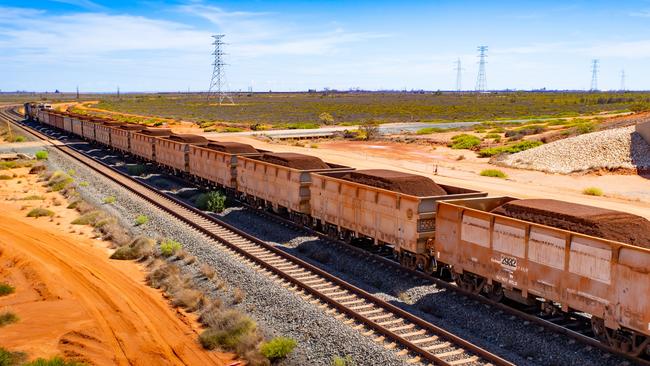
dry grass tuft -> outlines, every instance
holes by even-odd
[[[173,299],[172,304],[176,306],[184,308],[190,312],[196,311],[202,307],[205,302],[205,298],[202,292],[198,290],[186,288],[183,288],[178,291],[171,294]]]
[[[153,239],[144,237],[138,237],[133,240],[127,245],[125,245],[119,248],[111,255],[110,259],[125,260],[133,260],[146,258],[150,257],[153,253],[155,242]]]
[[[233,301],[235,304],[239,304],[240,303],[244,300],[245,296],[245,292],[239,288],[235,288],[233,291]]]
[[[200,273],[207,278],[210,279],[214,278],[216,274],[215,270],[210,266],[206,264],[202,264],[200,267]]]

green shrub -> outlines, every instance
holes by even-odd
[[[355,364],[351,356],[347,355],[345,357],[335,356],[332,361],[332,366],[355,366]]]
[[[13,142],[22,142],[26,141],[26,138],[23,136],[16,136],[13,140]]]
[[[495,169],[486,169],[482,171],[481,170],[480,175],[483,176],[490,177],[503,178],[507,178],[507,175],[503,172],[501,170]]]
[[[427,128],[422,128],[416,131],[416,134],[419,135],[423,135],[435,133],[452,131],[454,129],[448,129],[436,127],[425,127]]]
[[[287,125],[287,129],[316,129],[320,128],[320,125],[315,123],[293,123],[295,124],[291,124]]]
[[[79,186],[82,187],[86,187],[90,184],[86,181],[83,181],[79,183]]]
[[[130,244],[123,246],[117,249],[110,257],[111,259],[124,260],[133,260],[142,258],[147,257],[151,255],[153,251],[153,247],[156,242],[152,239],[143,237],[134,239]]]
[[[76,225],[92,225],[94,226],[102,215],[100,211],[95,210],[86,213],[71,222],[71,224]]]
[[[173,255],[182,249],[182,245],[178,242],[174,240],[170,239],[164,239],[160,244],[160,250],[161,254],[165,257],[169,257]]]
[[[481,144],[481,139],[475,136],[466,134],[458,134],[460,135],[453,136],[449,145],[453,149],[471,149],[476,147]]]
[[[0,296],[5,296],[15,292],[15,287],[12,286],[6,283],[4,283],[0,282]]]
[[[597,126],[595,123],[591,122],[583,122],[585,123],[580,123],[575,126],[576,132],[579,134],[584,134],[593,132],[597,130]]]
[[[41,150],[42,151],[37,151],[35,154],[36,159],[39,160],[47,160],[49,155],[47,151]]]
[[[48,181],[47,186],[49,186],[52,191],[59,191],[65,188],[69,185],[75,180],[66,173],[61,171],[55,171],[52,175]]]
[[[103,202],[105,204],[114,204],[116,202],[116,198],[113,196],[106,196],[108,197],[104,197]]]
[[[0,169],[4,169],[2,170],[8,169],[12,169],[18,166],[16,161],[1,161],[0,164]]]
[[[149,222],[149,220],[148,216],[144,215],[138,215],[135,220],[135,224],[136,226],[140,226],[145,224]]]
[[[254,321],[239,311],[234,309],[230,309],[219,313],[209,321],[210,327],[201,333],[199,337],[199,341],[204,348],[211,350],[216,348],[220,348],[226,350],[235,350],[242,339],[247,335],[256,331],[256,325]]]
[[[215,212],[221,212],[225,209],[226,205],[226,196],[222,193],[218,191],[210,191],[210,192],[199,195],[196,200],[196,204],[199,209]]]
[[[277,337],[267,342],[262,343],[260,347],[260,353],[267,358],[272,361],[284,358],[290,353],[291,353],[298,343],[293,339],[285,337]]]
[[[236,127],[225,127],[219,132],[231,133],[236,132],[240,132],[244,131],[244,129]]]
[[[46,216],[53,216],[54,212],[50,210],[43,208],[34,208],[27,213],[27,217],[32,217],[36,218]]]
[[[44,196],[38,195],[31,195],[24,197],[19,200],[44,200],[45,198]]]
[[[501,135],[496,133],[489,133],[485,135],[484,138],[489,139],[500,139],[501,137]]]
[[[40,358],[30,362],[21,366],[85,366],[86,364],[78,361],[66,360],[60,357],[53,357],[55,358],[48,359]]]
[[[541,141],[528,140],[505,146],[481,149],[478,154],[481,157],[491,157],[497,155],[506,153],[511,154],[537,147],[543,144]]]
[[[19,319],[17,315],[11,312],[8,311],[4,311],[6,312],[0,313],[0,327],[1,327],[17,322]]]
[[[23,352],[11,352],[1,347],[0,348],[0,366],[14,366],[23,365],[27,358],[27,354]]]
[[[589,188],[585,188],[582,193],[586,195],[597,196],[601,196],[604,194],[602,190],[603,189],[601,189],[597,187],[587,187]]]

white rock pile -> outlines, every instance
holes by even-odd
[[[613,129],[586,134],[553,142],[539,147],[496,159],[495,163],[501,165],[517,168],[544,171],[544,172],[568,174],[569,173],[603,169],[623,169],[650,168],[650,145],[631,127]]]

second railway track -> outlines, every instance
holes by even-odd
[[[216,241],[267,275],[280,280],[285,287],[289,287],[300,293],[308,301],[324,304],[326,311],[357,329],[364,335],[406,357],[408,362],[441,365],[513,365],[512,363],[468,341],[430,323],[357,287],[310,264],[176,199],[163,194],[153,187],[138,181],[74,149],[35,130],[26,128],[18,123],[22,118],[13,111],[0,110],[0,117],[15,124],[29,133],[49,143],[57,149],[119,184],[173,216],[185,225]]]

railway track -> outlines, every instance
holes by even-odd
[[[305,300],[318,305],[333,316],[342,320],[366,336],[405,357],[409,363],[417,363],[441,365],[514,365],[508,361],[416,316],[279,249],[174,198],[165,195],[143,182],[139,182],[124,174],[38,131],[21,125],[22,116],[5,109],[0,112],[0,117],[12,122],[20,128],[42,140],[46,141],[57,149],[117,183],[175,217],[185,225],[215,241],[265,274],[301,295]]]
[[[498,311],[518,317],[523,322],[538,325],[549,331],[566,336],[578,342],[610,353],[619,356],[639,365],[650,366],[650,360],[638,358],[622,352],[603,343],[594,337],[591,328],[590,319],[582,314],[539,314],[537,309],[532,309],[516,303],[509,304],[495,301],[483,296],[464,290],[454,284],[420,271],[406,268],[390,256],[367,250],[341,240],[336,239],[307,227],[297,224],[291,220],[267,211],[256,210],[245,202],[239,202],[256,214],[266,218],[286,227],[292,227],[297,230],[301,230],[309,235],[318,237],[337,247],[347,255],[361,257],[371,260],[402,274],[406,277],[417,278],[441,288],[456,292],[463,296],[490,306]]]

